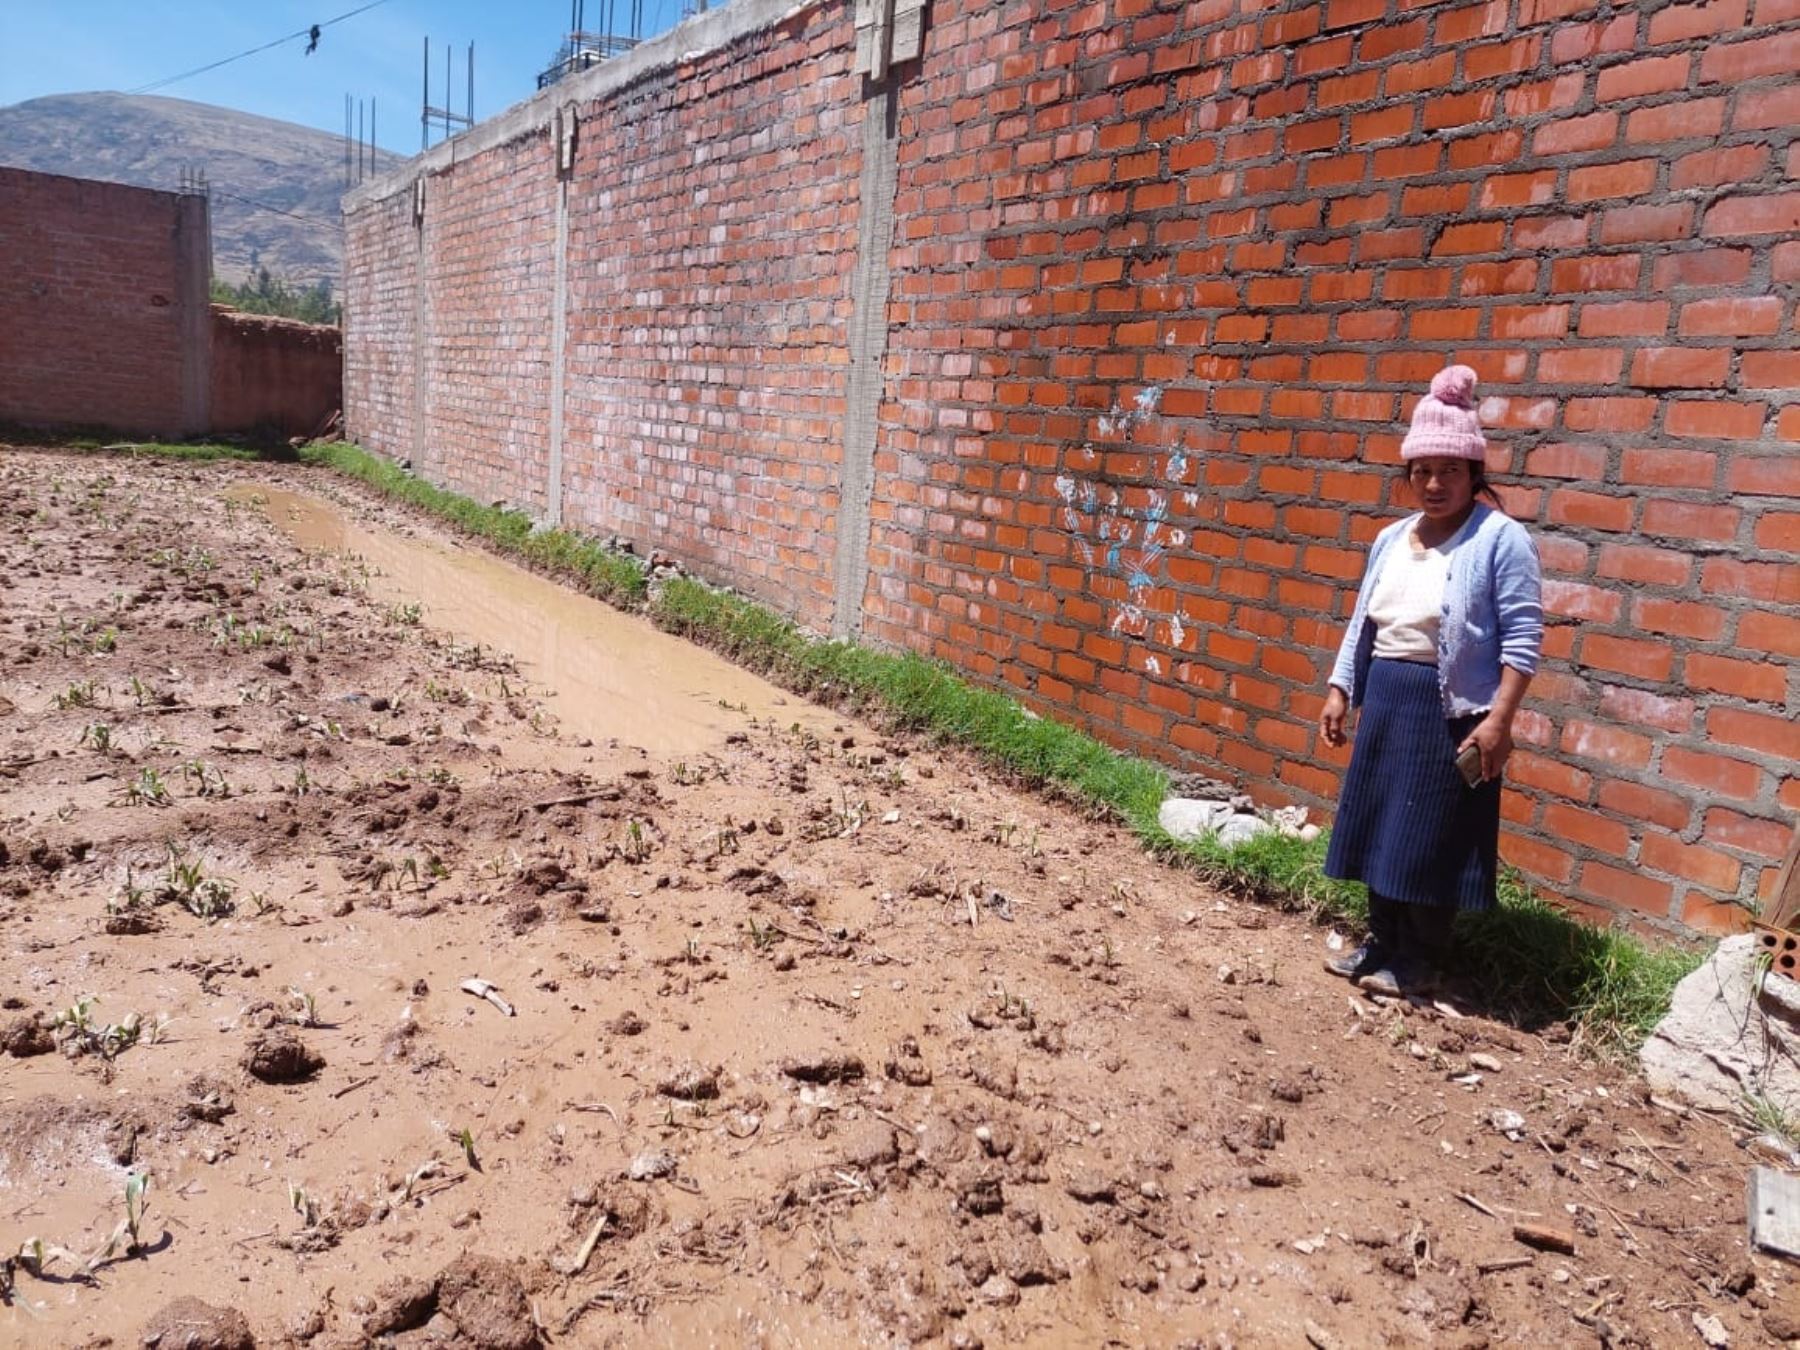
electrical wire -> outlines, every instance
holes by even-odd
[[[298,213],[281,208],[222,189],[211,185],[208,190],[212,196],[222,197],[322,228],[335,231],[341,228],[341,223]]]
[[[127,91],[135,95],[154,91],[299,39],[310,38],[316,30],[322,30],[385,4],[389,0],[372,0],[362,6],[315,25],[310,25],[296,32],[222,59]]]

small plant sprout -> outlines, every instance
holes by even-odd
[[[198,797],[226,799],[232,795],[230,785],[218,767],[203,760],[196,759],[186,762],[182,767],[182,775]]]
[[[623,855],[628,861],[641,863],[649,857],[649,850],[646,836],[642,824],[637,818],[633,817],[627,822],[625,844],[622,850]]]
[[[764,926],[759,924],[755,916],[750,916],[748,922],[751,942],[754,948],[759,951],[765,951],[775,942],[775,933],[772,926]]]
[[[418,626],[422,620],[422,607],[416,603],[409,603],[402,605],[390,606],[387,612],[387,621],[391,624],[402,626]]]
[[[290,1000],[294,1005],[294,1011],[289,1015],[289,1020],[303,1027],[318,1027],[317,1007],[315,997],[311,992],[302,990],[296,987],[289,987],[286,992]]]
[[[467,1127],[463,1127],[454,1136],[463,1153],[468,1166],[473,1172],[481,1170],[475,1147],[474,1138],[471,1132]]]
[[[90,679],[86,681],[70,684],[66,690],[54,696],[54,707],[60,711],[81,708],[92,708],[98,706],[99,696],[95,681]]]
[[[300,1216],[304,1227],[309,1229],[318,1227],[320,1217],[320,1211],[316,1200],[306,1190],[290,1180],[287,1187],[288,1201],[291,1209]]]
[[[79,740],[79,744],[92,749],[103,755],[110,755],[114,748],[113,729],[108,723],[93,723],[84,727]]]
[[[171,804],[172,798],[160,773],[152,767],[143,766],[136,777],[123,783],[117,793],[118,800],[126,806],[144,806],[165,807]]]

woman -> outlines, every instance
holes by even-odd
[[[1539,659],[1542,631],[1540,568],[1535,547],[1526,529],[1503,512],[1485,477],[1485,444],[1474,402],[1476,373],[1464,365],[1441,370],[1415,411],[1401,451],[1405,477],[1421,510],[1383,529],[1372,544],[1355,608],[1334,667],[1318,730],[1332,747],[1344,744],[1348,709],[1362,710],[1324,869],[1329,876],[1365,882],[1369,892],[1369,937],[1353,952],[1327,961],[1327,969],[1391,996],[1430,987],[1447,951],[1455,913],[1494,905],[1501,773],[1513,746],[1511,724]]]

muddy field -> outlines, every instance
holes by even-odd
[[[1746,1159],[1727,1124],[1662,1108],[1630,1077],[1478,1014],[1372,1002],[1322,972],[1326,930],[1214,895],[1150,861],[1107,825],[997,783],[965,758],[814,708],[581,598],[545,599],[534,581],[303,469],[106,460],[0,450],[0,1252],[40,1239],[44,1262],[14,1262],[0,1343],[133,1346],[162,1305],[190,1295],[243,1320],[176,1311],[159,1344],[458,1345],[1702,1345],[1705,1318],[1742,1346],[1800,1332],[1800,1302],[1785,1266],[1749,1255],[1742,1233]],[[1516,1223],[1568,1230],[1573,1255],[1523,1245]],[[149,1178],[141,1216],[126,1204],[130,1177]]]

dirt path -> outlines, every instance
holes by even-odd
[[[123,1219],[127,1175],[152,1178],[139,1252],[78,1279],[68,1258],[18,1282],[0,1320],[5,1345],[133,1344],[148,1313],[179,1294],[242,1310],[259,1344],[561,1344],[1432,1345],[1702,1344],[1693,1317],[1715,1315],[1740,1346],[1800,1325],[1786,1268],[1748,1255],[1742,1234],[1744,1158],[1721,1125],[1651,1106],[1636,1082],[1496,1022],[1368,1002],[1320,971],[1324,932],[1202,891],[1102,824],[1002,786],[963,759],[806,707],[737,673],[704,741],[672,753],[583,734],[571,699],[539,687],[545,643],[521,610],[519,660],[458,638],[350,556],[299,549],[242,490],[257,481],[354,503],[355,528],[432,532],[300,470],[104,461],[0,450],[0,1044],[0,1251],[37,1237],[87,1257]],[[86,996],[88,1054],[42,1053],[44,1020]],[[1570,1228],[1575,1254],[1536,1252],[1512,1239],[1515,1220]],[[473,976],[492,982],[514,1015],[458,989]]]

